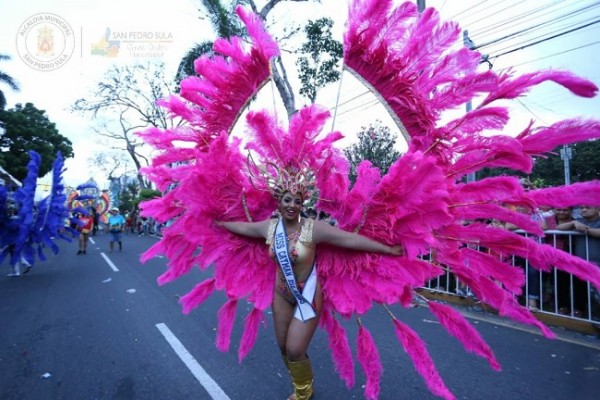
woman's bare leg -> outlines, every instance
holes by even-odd
[[[286,340],[291,320],[293,319],[294,308],[275,288],[275,292],[273,298],[272,308],[275,334],[278,346],[282,355],[286,355]]]
[[[322,292],[320,284],[317,285],[314,301],[316,309],[317,316],[314,318],[305,322],[292,318],[287,331],[287,337],[285,341],[286,345],[286,353],[290,361],[301,361],[307,359],[307,350],[318,324],[322,307]]]

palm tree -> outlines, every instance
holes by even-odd
[[[209,20],[218,37],[225,38],[229,38],[233,36],[246,36],[243,26],[235,16],[234,9],[238,4],[243,3],[241,0],[233,1],[231,5],[231,9],[227,9],[220,0],[201,0],[206,10],[206,16]],[[206,41],[197,44],[189,50],[181,61],[178,68],[176,79],[177,83],[186,77],[195,75],[194,62],[197,58],[204,54],[212,54],[213,41]]]
[[[0,83],[3,83],[10,87],[11,89],[16,91],[20,89],[16,81],[9,75],[0,70]],[[0,90],[0,110],[4,109],[6,105],[6,98],[2,90]],[[0,61],[6,60],[10,60],[10,56],[4,54],[0,54]]]

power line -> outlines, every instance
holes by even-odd
[[[378,99],[374,99],[364,103],[360,104],[347,110],[340,112],[337,113],[338,117],[340,116],[356,110],[365,110],[379,104],[379,100]]]
[[[517,102],[521,104],[530,114],[534,116],[535,119],[540,121],[544,123],[545,125],[549,125],[548,123],[538,116],[528,107],[524,104],[522,100],[517,98]]]
[[[528,27],[493,40],[483,44],[478,45],[472,49],[478,49],[502,42],[512,38],[520,36],[525,33],[530,32],[545,26],[555,24],[565,19],[571,18],[578,14],[593,8],[600,6],[600,3],[592,5],[577,10],[572,12],[567,13],[553,19],[542,22],[538,24],[534,25]]]
[[[504,52],[508,50],[517,48],[521,46],[529,44],[539,39],[548,38],[548,35],[555,32],[564,32],[565,29],[568,30],[572,29],[573,27],[577,28],[583,25],[569,24],[571,25],[564,26],[550,32],[545,32],[537,36],[524,39],[516,43],[510,44],[498,49],[496,49],[487,54],[488,56]],[[591,21],[589,20],[580,22],[585,25]],[[599,18],[597,16],[593,18]],[[591,20],[593,22],[596,20]]]
[[[519,64],[513,65],[513,67],[516,67],[524,65],[549,58],[567,53],[587,47],[598,44],[600,43],[600,41],[597,41],[576,47],[563,51],[551,54],[551,55],[540,57],[536,59],[524,62]]]
[[[468,11],[471,11],[476,8],[486,3],[489,0],[485,0],[481,2],[472,7],[467,8],[464,10],[450,17],[450,20],[455,20],[457,16],[458,16]],[[503,0],[500,2],[502,2],[507,0]]]
[[[534,42],[529,44],[524,45],[514,49],[512,49],[500,54],[488,57],[488,59],[495,59],[505,55],[513,53],[535,45],[540,44],[545,42],[565,35],[580,30],[598,23],[600,23],[600,19],[595,20],[595,21],[569,30]]]
[[[539,7],[517,15],[512,16],[487,27],[481,31],[477,31],[471,36],[479,41],[483,37],[490,36],[496,33],[494,32],[503,27],[502,32],[508,28],[503,28],[504,27],[517,21],[521,24],[524,20],[524,18],[534,15],[542,11],[546,11],[557,5],[567,0],[555,0],[553,3]],[[489,18],[498,14],[499,13],[495,13],[487,16],[482,19],[486,20]],[[511,7],[507,7],[499,11],[504,11]],[[542,16],[546,15],[548,13],[544,13]],[[525,20],[529,21],[530,19]]]
[[[357,99],[370,93],[372,93],[368,90],[355,96],[338,104],[338,108],[351,102]]]

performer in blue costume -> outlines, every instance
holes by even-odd
[[[41,159],[40,155],[34,151],[30,151],[30,161],[28,165],[28,173],[21,187],[17,189],[14,193],[10,193],[6,187],[0,185],[0,249],[0,264],[9,254],[12,271],[8,276],[19,276],[23,273],[27,273],[37,258],[42,261],[46,260],[44,249],[47,245],[56,254],[60,249],[53,240],[58,237],[70,241],[77,232],[65,226],[65,222],[69,216],[66,206],[66,198],[62,175],[64,171],[64,163],[62,155],[59,151],[53,165],[51,190],[48,196],[35,205],[35,194]]]

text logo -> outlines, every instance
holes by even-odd
[[[61,17],[57,15],[48,13],[41,13],[32,16],[25,20],[21,25],[17,34],[17,38],[16,43],[19,56],[26,64],[35,69],[42,71],[52,71],[62,66],[69,60],[73,53],[75,44],[75,40],[74,33],[70,25]]]
[[[94,55],[113,58],[121,55],[134,58],[163,58],[169,46],[173,41],[173,36],[171,32],[157,31],[144,31],[114,30],[107,26],[104,32],[97,40],[91,44],[91,55]]]

